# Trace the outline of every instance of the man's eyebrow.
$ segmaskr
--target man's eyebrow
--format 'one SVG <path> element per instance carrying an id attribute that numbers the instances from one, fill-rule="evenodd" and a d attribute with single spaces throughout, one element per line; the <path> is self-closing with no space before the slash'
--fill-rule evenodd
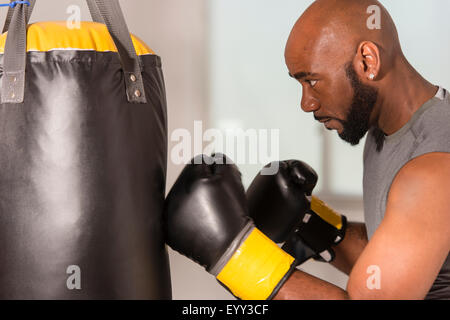
<path id="1" fill-rule="evenodd" d="M 314 76 L 318 75 L 314 73 L 301 71 L 302 72 L 298 72 L 293 75 L 290 73 L 289 72 L 289 76 L 298 80 L 300 80 L 308 76 Z"/>

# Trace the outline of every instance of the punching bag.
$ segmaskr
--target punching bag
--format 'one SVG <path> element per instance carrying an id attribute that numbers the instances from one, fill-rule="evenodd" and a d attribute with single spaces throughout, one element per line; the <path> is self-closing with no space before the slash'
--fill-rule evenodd
<path id="1" fill-rule="evenodd" d="M 138 38 L 130 35 L 117 0 L 87 1 L 94 22 L 81 22 L 80 28 L 69 28 L 65 22 L 43 22 L 27 25 L 34 3 L 30 0 L 28 4 L 18 4 L 9 10 L 3 34 L 0 39 L 0 81 L 1 93 L 0 116 L 0 299 L 171 299 L 170 274 L 161 218 L 165 191 L 167 152 L 167 124 L 165 91 L 160 57 L 156 55 Z"/>

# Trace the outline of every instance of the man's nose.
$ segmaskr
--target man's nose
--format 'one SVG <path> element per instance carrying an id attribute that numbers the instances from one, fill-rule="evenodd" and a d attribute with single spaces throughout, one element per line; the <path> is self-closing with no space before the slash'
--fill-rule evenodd
<path id="1" fill-rule="evenodd" d="M 318 100 L 314 97 L 308 94 L 307 91 L 303 90 L 303 92 L 301 102 L 301 107 L 304 112 L 313 112 L 319 109 L 320 108 L 320 104 Z"/>

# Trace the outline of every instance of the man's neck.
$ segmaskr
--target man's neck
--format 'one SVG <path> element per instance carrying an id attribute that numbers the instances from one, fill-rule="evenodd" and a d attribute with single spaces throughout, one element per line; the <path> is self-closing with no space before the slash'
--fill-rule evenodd
<path id="1" fill-rule="evenodd" d="M 386 135 L 390 135 L 394 133 L 404 126 L 411 118 L 416 111 L 427 101 L 431 99 L 437 92 L 438 88 L 427 81 L 403 58 L 396 67 L 396 70 L 384 79 L 383 87 L 385 88 L 384 92 L 380 91 L 377 106 L 378 111 L 377 124 L 378 128 L 383 131 Z"/>

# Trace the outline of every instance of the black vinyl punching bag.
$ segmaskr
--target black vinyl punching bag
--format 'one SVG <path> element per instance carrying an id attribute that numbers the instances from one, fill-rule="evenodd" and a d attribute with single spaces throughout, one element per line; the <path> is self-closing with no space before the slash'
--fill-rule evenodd
<path id="1" fill-rule="evenodd" d="M 34 3 L 30 0 L 30 5 L 18 4 L 9 11 L 3 34 L 0 39 L 0 79 L 1 93 L 0 116 L 0 299 L 171 299 L 170 274 L 161 218 L 165 191 L 167 152 L 167 125 L 165 91 L 160 58 L 136 37 L 130 35 L 117 0 L 87 1 L 95 22 L 82 22 L 80 28 L 71 29 L 63 22 L 43 22 L 27 25 Z"/>

